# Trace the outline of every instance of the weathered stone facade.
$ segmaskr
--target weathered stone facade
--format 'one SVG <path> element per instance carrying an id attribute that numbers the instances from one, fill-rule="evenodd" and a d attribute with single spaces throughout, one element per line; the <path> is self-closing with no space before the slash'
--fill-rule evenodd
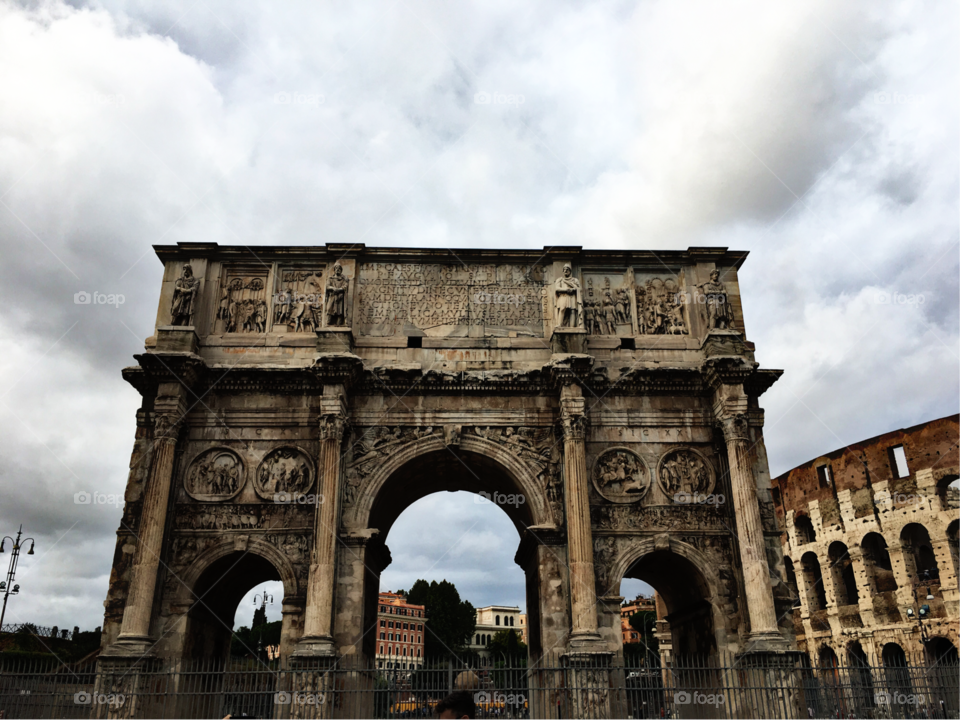
<path id="1" fill-rule="evenodd" d="M 859 442 L 808 462 L 773 480 L 778 517 L 785 528 L 783 551 L 789 581 L 800 602 L 794 614 L 799 646 L 818 664 L 851 663 L 863 658 L 875 665 L 889 664 L 902 654 L 912 658 L 956 652 L 960 622 L 958 614 L 958 492 L 949 486 L 958 479 L 958 416 L 954 415 Z M 922 605 L 929 606 L 929 614 L 919 617 Z M 921 635 L 921 620 L 929 642 Z"/>
<path id="2" fill-rule="evenodd" d="M 524 495 L 523 504 L 502 505 L 522 535 L 516 559 L 527 575 L 529 652 L 612 657 L 622 648 L 619 584 L 626 575 L 651 582 L 666 605 L 673 653 L 786 652 L 796 646 L 757 399 L 781 374 L 759 368 L 745 333 L 736 272 L 747 254 L 714 247 L 665 252 L 587 251 L 577 248 L 451 251 L 350 246 L 243 248 L 194 243 L 156 248 L 165 270 L 155 331 L 124 376 L 143 396 L 105 616 L 104 657 L 208 657 L 226 653 L 235 606 L 248 589 L 270 578 L 284 583 L 281 655 L 307 659 L 357 655 L 373 659 L 380 573 L 391 561 L 384 539 L 400 513 L 417 499 L 441 490 Z"/>

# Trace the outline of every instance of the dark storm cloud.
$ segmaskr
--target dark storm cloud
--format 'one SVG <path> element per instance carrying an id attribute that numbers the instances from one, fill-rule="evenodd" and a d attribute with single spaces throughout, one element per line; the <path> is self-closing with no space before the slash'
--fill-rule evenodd
<path id="1" fill-rule="evenodd" d="M 692 244 L 723 245 L 752 252 L 740 275 L 748 334 L 763 365 L 787 371 L 764 398 L 771 469 L 775 474 L 844 444 L 958 410 L 957 72 L 951 49 L 958 10 L 950 4 L 705 2 L 474 4 L 165 3 L 108 0 L 72 6 L 53 1 L 0 7 L 0 337 L 6 350 L 0 361 L 0 535 L 23 523 L 46 550 L 21 565 L 31 593 L 18 599 L 15 611 L 42 625 L 100 625 L 120 508 L 73 506 L 76 492 L 123 493 L 138 397 L 119 376 L 153 331 L 161 269 L 149 246 L 183 241 L 304 245 L 337 242 L 438 247 L 580 245 L 591 247 L 682 248 Z M 388 538 L 395 558 L 384 579 L 401 586 L 433 563 L 475 604 L 523 602 L 522 574 L 514 564 L 515 530 L 496 512 L 462 538 L 464 524 L 479 518 L 453 496 L 427 499 L 401 517 Z M 124 295 L 117 306 L 74 304 L 79 291 Z M 423 538 L 418 529 L 437 514 L 456 518 Z"/>

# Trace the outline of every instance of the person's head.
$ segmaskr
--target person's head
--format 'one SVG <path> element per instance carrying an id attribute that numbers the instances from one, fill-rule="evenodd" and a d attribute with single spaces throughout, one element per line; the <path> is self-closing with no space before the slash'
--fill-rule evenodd
<path id="1" fill-rule="evenodd" d="M 563 274 L 564 276 L 569 278 L 572 274 L 572 268 L 570 264 L 565 264 L 563 267 Z"/>
<path id="2" fill-rule="evenodd" d="M 436 709 L 437 717 L 443 719 L 466 718 L 473 719 L 476 715 L 476 708 L 472 691 L 461 690 L 452 693 L 437 704 Z"/>

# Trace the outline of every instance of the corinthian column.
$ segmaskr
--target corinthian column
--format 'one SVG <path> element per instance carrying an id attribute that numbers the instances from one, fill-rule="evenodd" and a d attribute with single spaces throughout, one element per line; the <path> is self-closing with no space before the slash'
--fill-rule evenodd
<path id="1" fill-rule="evenodd" d="M 743 413 L 721 417 L 729 464 L 731 491 L 734 504 L 740 553 L 750 625 L 749 642 L 754 643 L 782 645 L 782 637 L 779 632 L 766 555 L 757 490 L 749 455 L 750 451 L 747 418 Z"/>
<path id="2" fill-rule="evenodd" d="M 144 491 L 139 524 L 136 529 L 137 547 L 119 636 L 115 645 L 108 649 L 108 654 L 126 655 L 145 654 L 151 646 L 150 624 L 158 574 L 174 464 L 174 454 L 182 419 L 178 408 L 172 411 L 156 413 L 154 424 L 154 446 L 150 473 Z"/>
<path id="3" fill-rule="evenodd" d="M 314 541 L 308 579 L 304 623 L 304 632 L 294 656 L 332 656 L 337 653 L 333 635 L 333 611 L 338 533 L 342 442 L 346 427 L 345 393 L 342 385 L 329 385 L 324 387 L 319 425 L 318 492 L 314 529 Z"/>
<path id="4" fill-rule="evenodd" d="M 585 449 L 585 404 L 580 386 L 572 383 L 562 387 L 560 402 L 563 445 L 565 496 L 567 521 L 567 537 L 570 578 L 572 614 L 572 641 L 583 640 L 598 640 L 595 580 L 592 534 L 590 520 Z"/>

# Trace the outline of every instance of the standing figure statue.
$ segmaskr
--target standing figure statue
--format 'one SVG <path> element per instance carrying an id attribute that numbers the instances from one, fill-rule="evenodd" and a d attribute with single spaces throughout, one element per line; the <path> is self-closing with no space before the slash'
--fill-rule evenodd
<path id="1" fill-rule="evenodd" d="M 564 264 L 563 269 L 563 275 L 554 282 L 555 294 L 555 327 L 583 327 L 584 320 L 583 313 L 583 307 L 580 282 L 573 276 L 571 264 Z"/>
<path id="2" fill-rule="evenodd" d="M 702 292 L 705 298 L 707 314 L 707 323 L 708 329 L 727 329 L 732 327 L 734 322 L 733 310 L 730 305 L 724 284 L 719 279 L 719 271 L 715 269 L 710 273 L 710 281 L 697 286 Z"/>
<path id="3" fill-rule="evenodd" d="M 196 296 L 199 290 L 200 281 L 193 276 L 192 267 L 188 263 L 183 267 L 181 277 L 175 282 L 171 310 L 172 325 L 188 326 L 192 324 L 192 318 Z"/>
<path id="4" fill-rule="evenodd" d="M 342 275 L 343 271 L 342 267 L 338 261 L 333 268 L 333 274 L 328 280 L 326 285 L 325 308 L 327 326 L 345 326 L 345 295 L 349 280 Z"/>

